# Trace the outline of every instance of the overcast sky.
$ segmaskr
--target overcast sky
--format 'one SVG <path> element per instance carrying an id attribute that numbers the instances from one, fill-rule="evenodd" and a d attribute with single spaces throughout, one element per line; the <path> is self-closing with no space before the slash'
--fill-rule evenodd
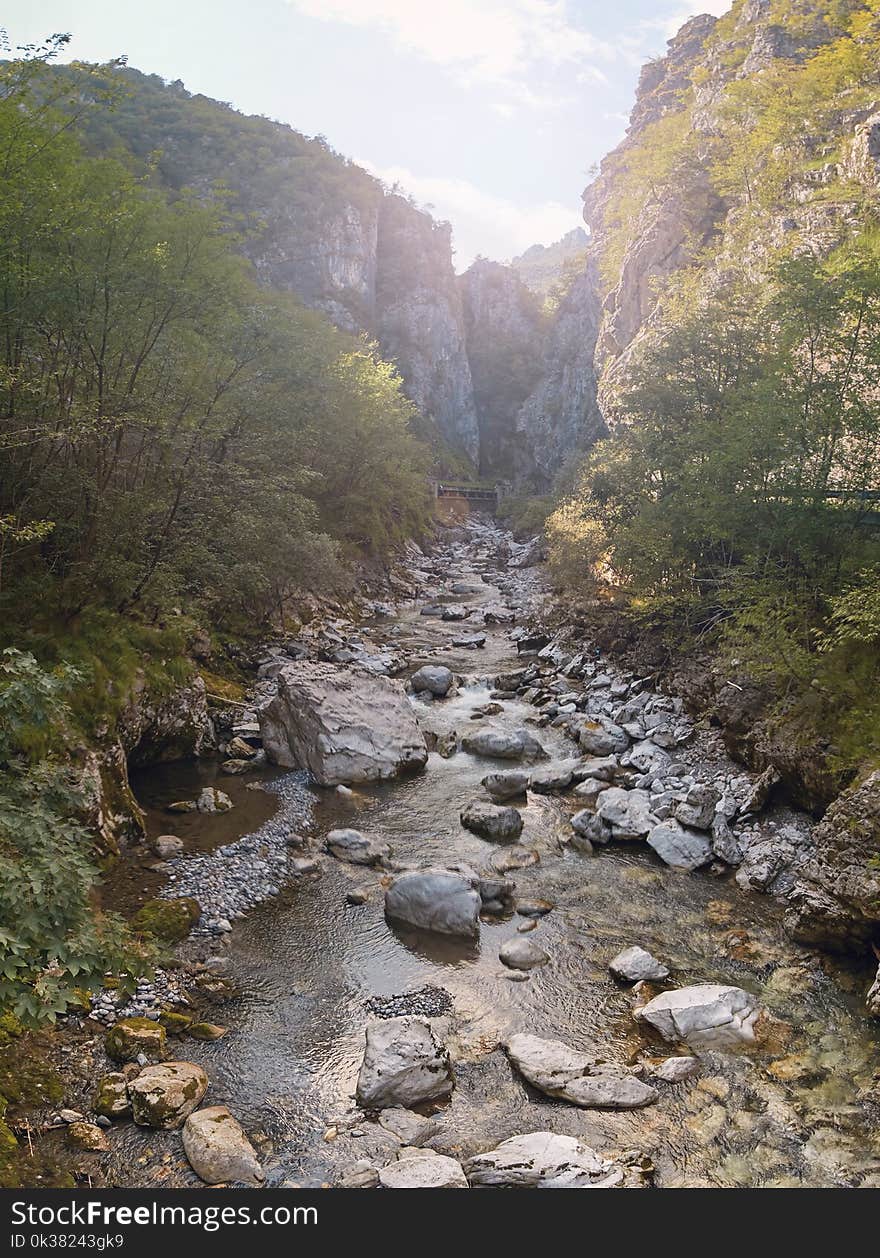
<path id="1" fill-rule="evenodd" d="M 593 165 L 622 137 L 641 63 L 663 51 L 666 41 L 691 14 L 726 11 L 730 0 L 246 0 L 4 0 L 0 17 L 13 45 L 37 42 L 54 32 L 71 32 L 70 57 L 98 61 L 125 54 L 131 65 L 255 113 L 281 120 L 308 134 L 318 134 L 388 182 L 398 182 L 422 204 L 453 223 L 457 265 L 460 270 L 478 253 L 504 260 L 536 242 L 549 243 L 580 223 L 580 195 Z"/>

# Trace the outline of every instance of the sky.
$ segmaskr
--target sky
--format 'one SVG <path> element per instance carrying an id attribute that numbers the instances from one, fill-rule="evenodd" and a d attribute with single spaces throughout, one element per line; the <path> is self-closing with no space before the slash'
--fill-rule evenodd
<path id="1" fill-rule="evenodd" d="M 13 46 L 42 42 L 50 33 L 70 32 L 69 58 L 98 62 L 125 55 L 130 65 L 228 103 L 245 112 L 270 116 L 310 135 L 323 134 L 332 146 L 391 185 L 398 183 L 421 204 L 452 223 L 457 269 L 462 270 L 478 254 L 505 261 L 535 243 L 549 244 L 582 222 L 580 196 L 594 166 L 623 136 L 641 64 L 664 51 L 666 41 L 693 13 L 724 13 L 731 0 L 246 0 L 0 0 L 0 22 Z"/>

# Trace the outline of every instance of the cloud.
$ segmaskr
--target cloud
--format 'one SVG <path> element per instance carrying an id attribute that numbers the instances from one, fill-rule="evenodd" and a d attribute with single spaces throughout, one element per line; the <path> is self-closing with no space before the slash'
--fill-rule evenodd
<path id="1" fill-rule="evenodd" d="M 509 86 L 520 83 L 525 74 L 538 65 L 548 69 L 595 58 L 608 61 L 614 57 L 613 48 L 570 20 L 565 0 L 444 0 L 440 3 L 429 3 L 418 0 L 286 0 L 299 12 L 313 19 L 381 30 L 403 50 L 446 68 L 467 82 Z"/>
<path id="2" fill-rule="evenodd" d="M 575 227 L 584 225 L 580 207 L 549 201 L 523 206 L 483 190 L 465 179 L 442 176 L 419 175 L 403 166 L 379 167 L 361 160 L 363 166 L 389 186 L 397 184 L 423 207 L 430 207 L 435 217 L 451 220 L 454 224 L 457 266 L 461 269 L 469 265 L 477 253 L 488 252 L 497 260 L 517 255 L 534 243 L 551 244 Z M 493 242 L 487 250 L 486 241 Z"/>
<path id="3" fill-rule="evenodd" d="M 710 14 L 719 17 L 727 13 L 731 6 L 732 0 L 679 0 L 674 9 L 652 22 L 655 28 L 662 30 L 667 38 L 672 38 L 689 19 L 697 15 Z"/>

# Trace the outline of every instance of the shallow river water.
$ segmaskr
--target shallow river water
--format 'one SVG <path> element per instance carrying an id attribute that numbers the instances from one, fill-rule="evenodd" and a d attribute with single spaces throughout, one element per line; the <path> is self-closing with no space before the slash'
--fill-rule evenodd
<path id="1" fill-rule="evenodd" d="M 217 1011 L 231 1033 L 215 1044 L 185 1044 L 179 1053 L 205 1065 L 211 1079 L 210 1103 L 226 1103 L 257 1141 L 270 1184 L 331 1184 L 356 1160 L 388 1161 L 392 1150 L 383 1128 L 350 1116 L 371 998 L 409 993 L 428 985 L 450 994 L 451 1010 L 433 1020 L 453 1054 L 457 1084 L 451 1103 L 439 1111 L 435 1148 L 463 1158 L 522 1132 L 546 1129 L 577 1136 L 600 1151 L 638 1150 L 654 1164 L 657 1186 L 818 1186 L 880 1184 L 880 1088 L 873 1074 L 880 1065 L 880 1033 L 862 1010 L 867 971 L 843 966 L 796 946 L 784 935 L 778 903 L 766 896 L 741 891 L 731 877 L 669 870 L 643 845 L 614 845 L 590 858 L 562 844 L 575 803 L 564 797 L 529 795 L 521 846 L 539 853 L 539 863 L 512 873 L 518 895 L 551 899 L 556 906 L 534 932 L 552 963 L 517 982 L 498 960 L 499 947 L 525 919 L 485 920 L 478 945 L 392 928 L 384 919 L 381 873 L 324 859 L 320 875 L 299 878 L 234 926 L 229 955 L 241 998 Z M 499 1044 L 512 1031 L 528 1031 L 630 1063 L 668 1056 L 669 1047 L 647 1042 L 632 1018 L 632 995 L 609 976 L 608 960 L 629 944 L 641 944 L 669 965 L 675 985 L 718 980 L 753 990 L 779 1020 L 769 1043 L 745 1054 L 704 1054 L 700 1076 L 662 1088 L 656 1105 L 624 1113 L 583 1110 L 543 1097 L 514 1075 Z M 446 760 L 432 752 L 425 772 L 394 784 L 358 790 L 350 800 L 314 788 L 311 845 L 317 852 L 328 829 L 347 824 L 392 844 L 394 859 L 410 864 L 463 862 L 486 871 L 506 852 L 461 828 L 458 813 L 475 796 L 492 763 L 460 752 Z M 399 613 L 394 634 L 396 649 L 413 650 L 413 669 L 424 659 L 446 663 L 469 679 L 453 698 L 418 707 L 426 725 L 438 732 L 474 728 L 471 711 L 489 699 L 488 677 L 516 666 L 516 649 L 504 627 L 489 629 L 486 649 L 473 652 L 449 646 L 462 627 L 419 616 L 415 605 Z M 179 1134 L 145 1132 L 127 1124 L 114 1134 L 112 1179 L 127 1184 L 194 1182 L 180 1155 Z M 248 805 L 218 819 L 192 819 L 191 850 L 229 841 L 266 819 L 247 812 L 272 798 L 253 791 Z M 195 786 L 193 767 L 142 775 L 137 785 L 155 828 L 163 825 L 161 806 Z M 465 553 L 447 555 L 444 581 L 479 581 L 491 553 L 479 539 Z M 511 701 L 485 724 L 512 729 L 537 714 L 524 703 Z M 539 731 L 547 750 L 567 759 L 574 749 L 558 730 Z M 365 905 L 348 906 L 345 895 L 358 886 L 369 892 Z M 487 583 L 482 601 L 498 603 L 500 592 Z"/>

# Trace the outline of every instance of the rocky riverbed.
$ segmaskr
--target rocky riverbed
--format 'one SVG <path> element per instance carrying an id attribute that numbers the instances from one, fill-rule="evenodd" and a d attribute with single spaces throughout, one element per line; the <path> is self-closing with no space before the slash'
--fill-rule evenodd
<path id="1" fill-rule="evenodd" d="M 223 1001 L 221 1034 L 193 1039 L 173 1018 L 159 1057 L 185 1059 L 207 1074 L 206 1106 L 228 1106 L 233 1152 L 244 1183 L 370 1186 L 776 1186 L 880 1185 L 879 1033 L 864 1004 L 871 967 L 840 963 L 791 940 L 782 917 L 816 851 L 811 819 L 772 802 L 768 783 L 729 761 L 716 730 L 689 717 L 681 697 L 656 693 L 643 677 L 623 674 L 587 644 L 544 632 L 545 593 L 535 557 L 489 522 L 475 519 L 426 556 L 413 549 L 394 605 L 377 604 L 365 622 L 323 625 L 266 653 L 253 704 L 229 735 L 286 763 L 310 764 L 262 785 L 279 800 L 274 815 L 253 832 L 208 851 L 189 844 L 163 864 L 163 897 L 196 899 L 202 914 L 181 951 L 190 968 L 162 974 L 127 1003 L 105 996 L 94 1012 L 109 1026 L 134 1014 L 156 1023 L 169 1003 L 185 1015 L 206 995 Z M 92 1159 L 110 1184 L 190 1184 L 208 1178 L 197 1110 L 176 1125 L 132 1123 L 124 1106 L 149 1055 L 133 1051 L 120 1106 Z M 92 1071 L 70 1103 L 87 1117 L 96 1074 L 118 1069 L 97 1037 L 83 1051 Z M 338 680 L 350 706 L 337 710 Z"/>

